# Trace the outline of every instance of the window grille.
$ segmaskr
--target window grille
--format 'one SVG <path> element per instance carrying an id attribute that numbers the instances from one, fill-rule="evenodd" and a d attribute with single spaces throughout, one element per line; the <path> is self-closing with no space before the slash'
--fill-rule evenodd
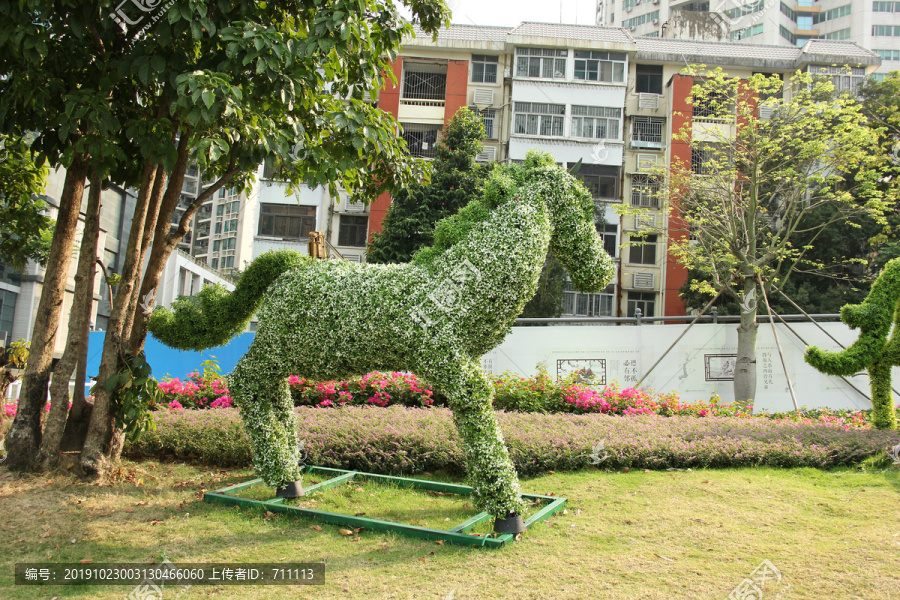
<path id="1" fill-rule="evenodd" d="M 402 99 L 407 100 L 419 100 L 444 101 L 446 94 L 446 64 L 442 63 L 436 64 L 404 63 Z"/>
<path id="2" fill-rule="evenodd" d="M 401 123 L 402 130 L 401 137 L 405 140 L 411 156 L 419 158 L 434 158 L 435 154 L 435 146 L 441 137 L 442 129 L 442 125 L 434 125 L 415 123 Z"/>
<path id="3" fill-rule="evenodd" d="M 632 175 L 631 202 L 632 206 L 646 208 L 659 208 L 659 199 L 660 181 L 655 177 L 644 175 Z"/>

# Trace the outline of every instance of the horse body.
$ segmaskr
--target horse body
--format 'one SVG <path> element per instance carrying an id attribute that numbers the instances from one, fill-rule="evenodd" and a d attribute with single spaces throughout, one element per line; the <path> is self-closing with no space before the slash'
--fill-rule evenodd
<path id="1" fill-rule="evenodd" d="M 415 372 L 449 399 L 464 450 L 475 506 L 501 518 L 522 511 L 518 482 L 493 412 L 491 380 L 480 368 L 480 357 L 500 343 L 535 291 L 548 247 L 567 266 L 576 284 L 590 292 L 602 290 L 612 275 L 612 261 L 603 248 L 593 224 L 593 206 L 586 191 L 568 173 L 554 166 L 533 170 L 532 184 L 520 190 L 521 196 L 500 205 L 464 237 L 428 264 L 364 265 L 334 261 L 309 261 L 280 275 L 267 290 L 259 313 L 259 325 L 254 341 L 231 375 L 231 394 L 241 411 L 254 447 L 254 466 L 266 483 L 278 487 L 300 479 L 293 415 L 287 380 L 291 374 L 322 380 L 350 377 L 374 370 Z"/>

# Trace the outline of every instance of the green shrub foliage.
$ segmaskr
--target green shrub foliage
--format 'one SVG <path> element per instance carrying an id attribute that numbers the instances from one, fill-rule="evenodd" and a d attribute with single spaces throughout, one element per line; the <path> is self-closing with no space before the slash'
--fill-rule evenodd
<path id="1" fill-rule="evenodd" d="M 872 394 L 873 412 L 872 419 L 875 426 L 884 429 L 896 429 L 897 420 L 893 405 L 891 386 L 891 370 L 893 366 L 900 366 L 900 341 L 894 328 L 898 315 L 897 311 L 900 300 L 900 259 L 894 259 L 888 262 L 866 298 L 860 305 L 844 305 L 841 310 L 841 320 L 853 329 L 860 329 L 860 336 L 853 345 L 841 352 L 827 352 L 813 346 L 807 348 L 805 359 L 812 366 L 823 373 L 839 376 L 849 376 L 864 369 L 868 369 Z"/>
<path id="2" fill-rule="evenodd" d="M 493 385 L 480 366 L 480 356 L 500 344 L 535 291 L 548 248 L 568 270 L 576 288 L 590 293 L 602 290 L 613 276 L 614 266 L 595 229 L 592 198 L 585 188 L 546 154 L 532 153 L 522 167 L 506 167 L 489 180 L 486 199 L 436 226 L 434 250 L 423 251 L 413 263 L 376 265 L 331 261 L 310 261 L 281 275 L 264 293 L 255 340 L 232 372 L 229 389 L 244 419 L 253 448 L 254 467 L 269 486 L 278 487 L 301 478 L 288 378 L 291 374 L 321 380 L 347 378 L 374 370 L 412 372 L 432 383 L 435 392 L 447 397 L 459 435 L 475 507 L 500 517 L 523 511 L 519 484 L 492 407 Z M 151 328 L 164 343 L 175 341 L 193 348 L 210 342 L 212 335 L 185 344 L 181 332 Z M 198 310 L 189 314 L 189 320 L 219 322 L 231 315 L 207 317 Z M 242 303 L 253 306 L 260 300 L 246 296 Z M 235 312 L 234 320 L 247 318 Z M 219 332 L 232 325 L 221 324 Z"/>

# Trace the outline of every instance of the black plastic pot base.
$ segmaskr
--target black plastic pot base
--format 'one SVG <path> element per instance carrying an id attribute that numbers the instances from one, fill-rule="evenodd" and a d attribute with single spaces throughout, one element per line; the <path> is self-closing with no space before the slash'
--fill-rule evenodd
<path id="1" fill-rule="evenodd" d="M 494 522 L 494 531 L 497 533 L 505 533 L 516 534 L 525 532 L 526 528 L 523 517 L 513 513 L 509 513 L 506 518 L 502 519 L 496 518 Z"/>
<path id="2" fill-rule="evenodd" d="M 304 496 L 304 491 L 302 486 L 302 482 L 298 480 L 298 481 L 291 482 L 281 487 L 277 488 L 276 493 L 276 497 L 281 498 L 295 498 Z"/>

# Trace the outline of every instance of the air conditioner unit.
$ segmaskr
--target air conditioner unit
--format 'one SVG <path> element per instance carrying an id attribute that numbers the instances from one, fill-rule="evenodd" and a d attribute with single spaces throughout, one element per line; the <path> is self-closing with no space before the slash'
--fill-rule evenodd
<path id="1" fill-rule="evenodd" d="M 638 103 L 638 107 L 642 109 L 648 109 L 657 110 L 659 107 L 659 95 L 654 93 L 639 93 Z"/>
<path id="2" fill-rule="evenodd" d="M 625 8 L 625 12 L 629 12 L 628 13 L 632 12 L 633 9 L 632 6 L 628 6 Z"/>
<path id="3" fill-rule="evenodd" d="M 650 229 L 654 229 L 656 226 L 656 215 L 652 214 L 639 214 L 635 216 L 635 231 L 642 231 Z"/>
<path id="4" fill-rule="evenodd" d="M 658 5 L 660 2 L 660 0 L 652 0 L 652 3 L 656 5 Z"/>
<path id="5" fill-rule="evenodd" d="M 494 89 L 476 88 L 473 91 L 473 99 L 472 104 L 481 107 L 488 107 L 493 105 L 494 101 Z"/>
<path id="6" fill-rule="evenodd" d="M 482 152 L 476 155 L 475 160 L 477 162 L 491 162 L 495 161 L 497 148 L 494 146 L 485 146 L 482 151 Z"/>
<path id="7" fill-rule="evenodd" d="M 659 24 L 659 19 L 653 19 L 652 23 L 655 25 Z"/>
<path id="8" fill-rule="evenodd" d="M 657 165 L 658 160 L 657 155 L 645 153 L 636 153 L 637 171 L 649 171 L 654 169 Z"/>
<path id="9" fill-rule="evenodd" d="M 770 120 L 774 113 L 774 107 L 770 106 L 759 106 L 759 120 Z"/>
<path id="10" fill-rule="evenodd" d="M 343 258 L 349 262 L 360 263 L 361 263 L 361 255 L 355 254 L 342 254 Z"/>
<path id="11" fill-rule="evenodd" d="M 637 27 L 634 25 L 633 24 L 630 28 L 631 31 L 635 31 Z"/>
<path id="12" fill-rule="evenodd" d="M 345 208 L 345 212 L 365 212 L 365 204 L 361 202 L 347 202 Z"/>
<path id="13" fill-rule="evenodd" d="M 644 272 L 633 273 L 633 288 L 638 289 L 654 289 L 654 273 Z"/>

